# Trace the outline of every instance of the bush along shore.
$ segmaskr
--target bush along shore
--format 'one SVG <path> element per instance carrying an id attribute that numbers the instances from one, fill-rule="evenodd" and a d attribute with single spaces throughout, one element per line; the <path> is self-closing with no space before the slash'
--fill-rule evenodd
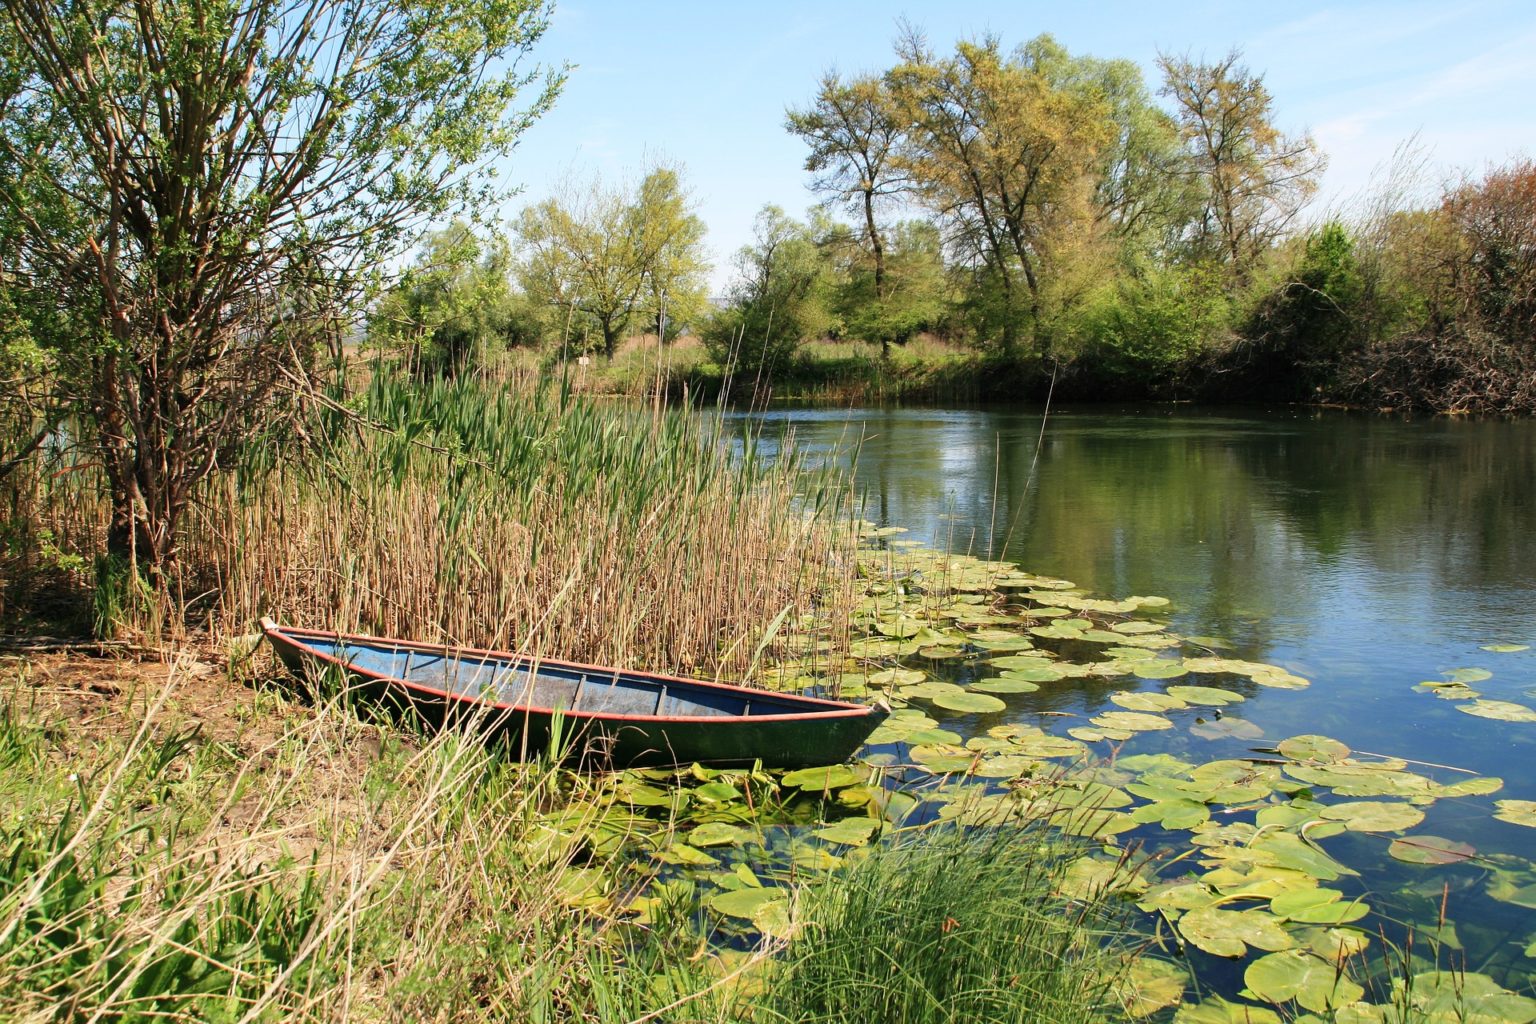
<path id="1" fill-rule="evenodd" d="M 78 617 L 160 653 L 149 661 L 19 649 L 0 659 L 0 839 L 0 1017 L 15 1020 L 212 1020 L 1184 1021 L 1536 1019 L 1519 945 L 1489 946 L 1459 908 L 1490 918 L 1525 905 L 1536 868 L 1520 850 L 1487 850 L 1417 829 L 1426 805 L 1456 801 L 1467 813 L 1531 826 L 1529 794 L 1502 794 L 1500 781 L 1358 751 L 1326 736 L 1273 736 L 1243 705 L 1305 689 L 1309 680 L 1283 668 L 1227 655 L 1221 638 L 1177 636 L 1158 597 L 1101 598 L 1014 566 L 927 550 L 849 516 L 841 482 L 724 442 L 706 417 L 543 393 L 502 395 L 465 381 L 417 391 L 380 380 L 250 447 L 186 525 L 173 586 L 157 591 L 113 563 L 87 560 L 106 525 L 86 462 L 11 476 L 7 556 L 7 615 L 20 625 Z M 247 631 L 258 610 L 303 622 L 734 678 L 773 688 L 889 702 L 895 709 L 854 763 L 782 772 L 685 768 L 578 775 L 554 760 L 510 761 L 458 734 L 424 735 L 373 717 L 345 691 L 304 700 Z"/>

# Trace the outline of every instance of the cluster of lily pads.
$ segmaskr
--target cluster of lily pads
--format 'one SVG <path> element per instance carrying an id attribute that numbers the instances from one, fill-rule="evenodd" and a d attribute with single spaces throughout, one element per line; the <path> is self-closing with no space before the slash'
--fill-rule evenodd
<path id="1" fill-rule="evenodd" d="M 1358 753 L 1328 736 L 1298 735 L 1201 763 L 1146 748 L 1148 738 L 1175 731 L 1234 746 L 1264 740 L 1263 727 L 1237 714 L 1261 688 L 1299 690 L 1310 682 L 1280 667 L 1223 656 L 1221 638 L 1177 636 L 1159 616 L 1169 603 L 1160 597 L 1093 598 L 1066 581 L 1033 575 L 1007 563 L 960 557 L 883 539 L 863 556 L 867 592 L 857 612 L 855 639 L 841 652 L 831 623 L 807 618 L 785 644 L 794 653 L 763 672 L 760 684 L 889 702 L 894 708 L 857 763 L 789 772 L 687 770 L 621 773 L 593 783 L 601 813 L 547 823 L 559 835 L 580 834 L 597 849 L 642 846 L 660 868 L 654 885 L 639 899 L 621 899 L 593 877 L 572 898 L 608 902 L 644 919 L 685 893 L 699 894 L 724 935 L 789 937 L 798 926 L 794 893 L 896 831 L 948 823 L 965 828 L 1042 819 L 1087 845 L 1062 882 L 1066 898 L 1116 898 L 1134 902 L 1165 953 L 1138 958 L 1123 993 L 1128 1016 L 1171 1014 L 1179 1024 L 1280 1021 L 1274 1006 L 1293 1021 L 1396 1022 L 1410 1008 L 1426 1021 L 1536 1022 L 1534 999 L 1455 959 L 1462 946 L 1444 912 L 1450 885 L 1427 876 L 1386 894 L 1369 892 L 1349 858 L 1327 848 L 1334 837 L 1425 872 L 1456 870 L 1455 885 L 1517 907 L 1536 909 L 1536 865 L 1519 855 L 1480 853 L 1466 842 L 1417 830 L 1432 804 L 1499 793 L 1503 781 L 1400 758 Z M 1422 687 L 1461 702 L 1468 713 L 1515 722 L 1535 721 L 1471 690 L 1478 672 L 1465 670 Z M 1431 937 L 1384 983 L 1366 950 L 1412 925 Z M 1536 801 L 1500 799 L 1494 816 L 1536 829 Z M 1074 685 L 1121 686 L 1092 708 Z M 1536 958 L 1536 934 L 1519 953 Z"/>

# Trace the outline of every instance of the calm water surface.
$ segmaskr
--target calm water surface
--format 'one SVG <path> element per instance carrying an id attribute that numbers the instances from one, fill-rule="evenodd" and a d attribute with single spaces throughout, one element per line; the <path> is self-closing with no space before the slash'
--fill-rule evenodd
<path id="1" fill-rule="evenodd" d="M 1475 687 L 1486 697 L 1536 706 L 1536 652 L 1500 654 L 1480 650 L 1484 643 L 1536 641 L 1536 423 L 1420 422 L 1320 411 L 1236 412 L 1172 408 L 1116 409 L 1054 408 L 1043 426 L 1040 410 L 963 409 L 781 410 L 744 418 L 771 438 L 792 429 L 798 448 L 852 467 L 869 520 L 908 528 L 912 539 L 962 552 L 1014 560 L 1030 571 L 1068 579 L 1101 596 L 1161 595 L 1171 599 L 1174 630 L 1228 639 L 1238 657 L 1276 663 L 1314 681 L 1306 691 L 1252 690 L 1241 716 L 1263 727 L 1270 742 L 1298 733 L 1330 734 L 1356 749 L 1460 767 L 1506 780 L 1498 797 L 1440 800 L 1415 830 L 1472 841 L 1482 850 L 1536 855 L 1536 831 L 1491 818 L 1494 798 L 1536 799 L 1536 725 L 1477 718 L 1412 686 L 1458 668 L 1483 667 L 1495 674 Z M 1382 854 L 1383 840 L 1351 834 L 1329 842 L 1331 852 L 1379 867 L 1361 882 L 1380 901 L 1383 887 L 1466 890 L 1452 899 L 1488 933 L 1468 942 L 1478 956 L 1528 976 L 1515 943 L 1536 930 L 1536 911 L 1482 900 L 1476 868 L 1460 867 L 1432 876 L 1394 871 Z M 1135 680 L 1054 683 L 1009 708 L 1022 721 L 1045 708 L 1096 714 L 1109 694 Z M 1168 749 L 1197 761 L 1232 755 L 1227 749 L 1180 733 L 1140 734 L 1126 750 Z"/>

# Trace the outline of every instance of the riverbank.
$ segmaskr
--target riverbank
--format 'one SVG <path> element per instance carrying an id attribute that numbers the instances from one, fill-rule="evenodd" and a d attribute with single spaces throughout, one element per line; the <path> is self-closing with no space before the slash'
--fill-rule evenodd
<path id="1" fill-rule="evenodd" d="M 1159 360 L 1144 364 L 1094 347 L 1060 358 L 1005 359 L 995 353 L 924 337 L 888 349 L 856 341 L 806 341 L 770 372 L 730 376 L 695 337 L 681 338 L 657 354 L 653 336 L 629 339 L 611 362 L 599 356 L 563 365 L 530 352 L 508 352 L 493 373 L 518 378 L 563 377 L 582 393 L 644 397 L 660 388 L 672 401 L 724 401 L 745 406 L 784 401 L 842 407 L 904 403 L 933 404 L 1079 402 L 1188 402 L 1214 406 L 1233 405 L 1321 407 L 1422 416 L 1536 417 L 1536 363 L 1523 348 L 1451 332 L 1436 336 L 1401 337 L 1352 350 L 1330 367 L 1324 382 L 1298 389 L 1291 384 L 1292 367 L 1261 344 L 1235 338 L 1177 361 Z"/>

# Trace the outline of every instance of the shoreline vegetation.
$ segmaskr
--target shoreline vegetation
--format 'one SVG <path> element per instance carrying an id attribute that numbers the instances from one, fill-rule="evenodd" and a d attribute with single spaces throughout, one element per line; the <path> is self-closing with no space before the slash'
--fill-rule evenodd
<path id="1" fill-rule="evenodd" d="M 1257 689 L 1307 686 L 1284 669 L 1219 656 L 1211 638 L 1179 638 L 1161 620 L 1162 597 L 1100 598 L 1010 565 L 926 550 L 858 519 L 838 478 L 722 442 L 709 415 L 561 393 L 507 393 L 466 381 L 423 389 L 383 378 L 314 406 L 294 436 L 310 457 L 274 459 L 272 443 L 251 446 L 233 478 L 213 483 L 180 548 L 175 605 L 86 554 L 99 550 L 109 509 L 89 496 L 87 452 L 53 451 L 56 462 L 7 482 L 11 503 L 50 538 L 6 548 L 7 614 L 40 613 L 27 599 L 93 610 L 99 630 L 152 643 L 161 655 L 142 661 L 27 652 L 0 657 L 0 832 L 9 851 L 0 888 L 0 1016 L 43 1021 L 64 1004 L 80 1019 L 278 1020 L 913 1021 L 1277 1020 L 1276 1010 L 1333 1011 L 1361 1020 L 1443 1020 L 1467 989 L 1511 1021 L 1536 1019 L 1536 1003 L 1468 967 L 1427 918 L 1357 927 L 1369 898 L 1319 843 L 1353 825 L 1307 795 L 1372 773 L 1419 801 L 1482 798 L 1498 781 L 1422 777 L 1319 736 L 1281 740 L 1279 757 L 1314 789 L 1264 762 L 1115 756 L 1137 731 L 1188 728 L 1215 738 L 1254 735 L 1233 708 Z M 714 675 L 897 705 L 864 761 L 786 773 L 691 768 L 578 775 L 549 760 L 515 763 L 455 732 L 428 736 L 334 695 L 302 700 L 246 633 L 255 606 L 292 619 Z M 985 726 L 1015 695 L 1077 683 L 1127 687 L 1092 721 Z M 1244 995 L 1150 942 L 1160 920 L 1188 945 L 1226 958 L 1248 950 Z M 946 681 L 941 667 L 960 659 L 997 673 L 965 686 Z M 1395 802 L 1358 827 L 1400 829 L 1416 811 Z M 1163 872 L 1163 860 L 1203 848 L 1202 867 Z M 1151 826 L 1163 831 L 1127 844 L 1116 837 Z M 527 642 L 505 626 L 529 614 Z"/>
<path id="2" fill-rule="evenodd" d="M 552 10 L 544 0 L 249 4 L 212 0 L 197 7 L 0 4 L 0 1019 L 28 1022 L 445 1021 L 788 1023 L 1155 1020 L 1191 1024 L 1534 1022 L 1536 1005 L 1507 947 L 1470 960 L 1440 898 L 1387 907 L 1329 841 L 1345 833 L 1385 859 L 1448 872 L 1476 855 L 1454 838 L 1406 835 L 1440 799 L 1531 828 L 1535 803 L 1488 799 L 1503 783 L 1297 735 L 1252 758 L 1262 727 L 1221 709 L 1309 682 L 1281 667 L 1222 656 L 1220 638 L 1175 635 L 1156 597 L 1103 598 L 1010 565 L 922 549 L 862 520 L 849 479 L 730 433 L 701 400 L 821 399 L 1222 396 L 1462 412 L 1531 412 L 1536 168 L 1518 161 L 1423 196 L 1395 176 L 1362 216 L 1302 225 L 1322 159 L 1310 137 L 1281 132 L 1264 81 L 1238 61 L 1162 56 L 1160 103 L 1132 63 L 1071 54 L 1044 35 L 1009 51 L 991 37 L 939 52 L 908 28 L 883 72 L 823 82 L 784 127 L 805 140 L 822 205 L 805 222 L 765 207 L 728 296 L 708 300 L 702 224 L 678 167 L 529 205 L 506 235 L 470 227 L 511 195 L 494 173 L 559 95 L 568 68 L 529 64 Z M 786 773 L 706 768 L 576 774 L 553 751 L 525 764 L 454 731 L 429 736 L 334 693 L 301 698 L 248 634 L 262 614 L 296 623 L 891 701 L 865 760 Z M 1479 907 L 1532 906 L 1536 865 L 1500 851 L 1456 895 Z M 1051 685 L 1100 687 L 1093 717 L 1003 721 L 1009 701 Z M 1199 763 L 1166 753 L 1118 756 L 1129 738 L 1178 729 L 1231 755 Z M 1476 699 L 1480 718 L 1529 721 L 1524 705 Z M 1439 697 L 1476 700 L 1459 678 Z"/>

